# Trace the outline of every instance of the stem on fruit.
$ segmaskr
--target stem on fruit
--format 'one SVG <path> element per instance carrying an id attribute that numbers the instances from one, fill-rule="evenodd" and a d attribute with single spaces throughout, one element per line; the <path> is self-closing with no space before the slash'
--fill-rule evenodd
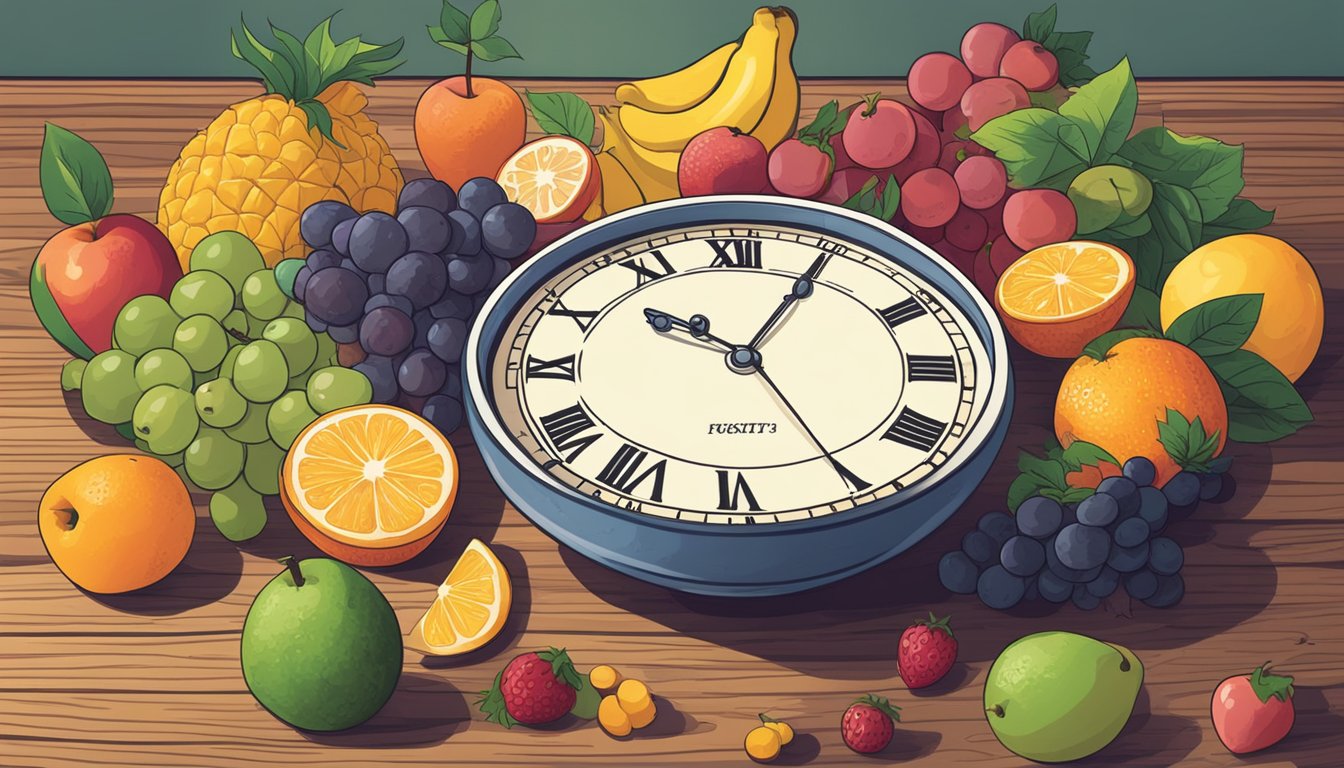
<path id="1" fill-rule="evenodd" d="M 1127 672 L 1131 670 L 1131 665 L 1128 659 L 1122 657 L 1122 661 L 1119 669 L 1123 672 Z"/>
<path id="2" fill-rule="evenodd" d="M 998 717 L 1001 718 L 1005 716 L 1005 712 L 1003 706 L 997 703 L 994 707 L 988 708 L 987 707 L 986 712 L 992 713 Z"/>
<path id="3" fill-rule="evenodd" d="M 226 329 L 228 334 L 237 340 L 243 343 L 249 343 L 254 340 L 241 331 L 234 329 Z"/>
<path id="4" fill-rule="evenodd" d="M 289 571 L 296 587 L 301 587 L 306 583 L 299 567 L 299 561 L 292 555 L 279 558 L 278 562 L 285 565 Z"/>
<path id="5" fill-rule="evenodd" d="M 473 55 L 469 39 L 467 46 L 465 72 L 464 76 L 466 89 L 466 98 L 470 99 L 475 97 L 472 87 L 472 71 Z"/>

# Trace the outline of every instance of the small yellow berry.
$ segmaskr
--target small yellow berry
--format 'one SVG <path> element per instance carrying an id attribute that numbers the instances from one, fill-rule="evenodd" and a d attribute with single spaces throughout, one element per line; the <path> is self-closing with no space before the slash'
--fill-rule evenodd
<path id="1" fill-rule="evenodd" d="M 794 732 L 792 728 L 788 723 L 780 721 L 772 721 L 764 723 L 764 727 L 768 728 L 778 733 L 781 741 L 781 745 L 787 745 L 794 739 Z"/>
<path id="2" fill-rule="evenodd" d="M 631 719 L 620 705 L 614 695 L 608 695 L 601 700 L 598 710 L 598 721 L 602 728 L 612 736 L 622 737 L 630 734 L 632 729 Z"/>
<path id="3" fill-rule="evenodd" d="M 617 670 L 608 665 L 600 665 L 593 668 L 589 674 L 590 681 L 595 688 L 604 691 L 614 688 L 621 682 L 621 678 Z"/>
<path id="4" fill-rule="evenodd" d="M 639 712 L 645 708 L 651 701 L 649 690 L 643 682 L 633 679 L 625 679 L 617 689 L 616 696 L 622 709 L 629 713 Z"/>
<path id="5" fill-rule="evenodd" d="M 650 724 L 654 719 L 656 712 L 656 704 L 650 699 L 645 707 L 639 710 L 632 712 L 626 711 L 632 727 L 636 729 L 642 728 Z"/>
<path id="6" fill-rule="evenodd" d="M 752 759 L 762 762 L 771 762 L 779 755 L 782 744 L 780 734 L 775 730 L 763 725 L 754 728 L 748 732 L 744 742 L 745 751 Z"/>

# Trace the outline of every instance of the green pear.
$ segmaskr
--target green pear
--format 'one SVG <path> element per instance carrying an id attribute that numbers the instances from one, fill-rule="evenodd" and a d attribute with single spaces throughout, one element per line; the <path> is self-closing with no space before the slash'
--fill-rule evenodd
<path id="1" fill-rule="evenodd" d="M 272 579 L 257 595 L 245 618 L 241 644 L 241 664 L 246 684 L 259 703 L 278 718 L 298 728 L 313 731 L 335 731 L 359 725 L 377 713 L 389 699 L 399 679 L 403 656 L 400 629 L 394 612 L 381 592 L 357 570 L 331 559 L 315 558 L 299 561 L 287 557 L 288 569 Z"/>
<path id="2" fill-rule="evenodd" d="M 1021 637 L 1002 651 L 990 669 L 984 688 L 985 715 L 996 737 L 1007 748 L 1021 757 L 1040 762 L 1061 762 L 1080 759 L 1101 750 L 1120 733 L 1130 716 L 1143 680 L 1143 664 L 1129 649 L 1070 632 L 1052 631 Z"/>

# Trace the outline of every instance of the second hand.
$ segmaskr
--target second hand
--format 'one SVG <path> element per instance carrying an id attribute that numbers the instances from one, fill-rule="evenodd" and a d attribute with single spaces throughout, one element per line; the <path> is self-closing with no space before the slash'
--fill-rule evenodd
<path id="1" fill-rule="evenodd" d="M 804 431 L 840 476 L 846 482 L 857 491 L 863 491 L 871 485 L 856 475 L 841 463 L 828 451 L 802 418 L 795 407 L 791 404 L 758 361 L 755 366 L 756 371 L 773 391 L 792 415 L 794 419 Z"/>

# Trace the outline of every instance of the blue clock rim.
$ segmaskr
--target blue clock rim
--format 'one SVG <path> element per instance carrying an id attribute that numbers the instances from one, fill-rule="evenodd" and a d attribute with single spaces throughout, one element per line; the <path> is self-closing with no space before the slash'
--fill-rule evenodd
<path id="1" fill-rule="evenodd" d="M 484 303 L 470 332 L 464 354 L 463 378 L 470 424 L 478 442 L 486 440 L 498 447 L 501 457 L 556 494 L 585 509 L 665 530 L 705 534 L 766 536 L 849 524 L 873 515 L 894 512 L 911 505 L 942 483 L 953 479 L 985 449 L 999 450 L 995 430 L 1011 417 L 1013 375 L 1005 330 L 995 310 L 966 276 L 939 254 L 898 228 L 866 214 L 815 201 L 762 195 L 727 195 L 675 199 L 642 205 L 595 221 L 550 244 L 512 272 Z M 914 267 L 882 249 L 894 239 L 936 268 L 936 274 L 918 273 L 937 286 L 967 317 L 990 356 L 991 384 L 985 406 L 963 441 L 966 449 L 953 454 L 949 460 L 895 497 L 881 497 L 820 517 L 750 526 L 683 520 L 636 512 L 583 494 L 556 480 L 526 456 L 501 422 L 487 383 L 500 336 L 524 300 L 559 271 L 598 250 L 650 233 L 693 226 L 746 225 L 754 224 L 795 227 L 852 241 L 906 268 Z M 506 496 L 521 495 L 505 487 Z"/>

